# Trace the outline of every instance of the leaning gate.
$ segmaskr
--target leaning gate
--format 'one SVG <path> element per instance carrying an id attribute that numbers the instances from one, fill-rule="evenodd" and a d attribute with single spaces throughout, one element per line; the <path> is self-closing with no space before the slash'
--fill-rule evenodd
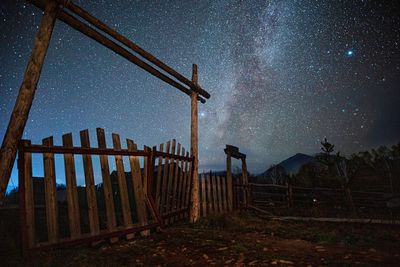
<path id="1" fill-rule="evenodd" d="M 88 129 L 80 132 L 80 147 L 73 146 L 72 134 L 65 134 L 62 138 L 62 146 L 53 145 L 53 137 L 44 138 L 41 145 L 33 145 L 29 140 L 22 140 L 19 146 L 18 155 L 20 210 L 22 241 L 25 250 L 34 250 L 42 248 L 50 248 L 100 240 L 115 240 L 123 235 L 130 240 L 137 231 L 146 236 L 150 230 L 180 220 L 188 218 L 188 211 L 193 172 L 193 158 L 175 139 L 159 146 L 159 151 L 156 147 L 150 148 L 145 146 L 143 150 L 139 150 L 133 140 L 126 138 L 126 148 L 122 148 L 119 134 L 112 134 L 113 148 L 107 148 L 104 130 L 97 127 L 97 138 L 98 144 L 96 148 L 90 145 Z M 41 154 L 43 158 L 43 179 L 32 178 L 32 154 Z M 58 167 L 57 171 L 65 174 L 65 188 L 59 189 L 56 183 L 57 179 L 54 154 L 61 154 L 64 162 L 63 170 Z M 76 157 L 82 157 L 85 186 L 77 186 Z M 102 182 L 96 185 L 93 164 L 94 158 L 100 162 Z M 116 171 L 110 173 L 109 158 L 114 158 Z M 125 173 L 127 162 L 130 170 Z M 64 192 L 66 197 L 62 198 Z"/>

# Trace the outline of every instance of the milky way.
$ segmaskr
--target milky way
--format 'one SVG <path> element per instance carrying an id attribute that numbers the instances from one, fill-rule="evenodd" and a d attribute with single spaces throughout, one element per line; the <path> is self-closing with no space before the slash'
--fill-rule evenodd
<path id="1" fill-rule="evenodd" d="M 211 93 L 211 99 L 204 105 L 200 104 L 200 170 L 223 169 L 225 160 L 223 149 L 226 143 L 236 145 L 248 155 L 249 171 L 255 173 L 263 171 L 270 165 L 298 152 L 318 153 L 320 140 L 326 136 L 339 150 L 347 154 L 385 144 L 389 145 L 400 141 L 399 101 L 400 97 L 400 25 L 398 1 L 157 1 L 75 1 L 81 6 L 171 66 L 190 78 L 192 62 L 199 65 L 199 83 Z M 58 21 L 57 22 L 23 138 L 39 143 L 46 136 L 53 135 L 56 143 L 61 144 L 61 134 L 72 132 L 78 145 L 78 131 L 88 128 L 94 136 L 95 127 L 104 127 L 107 133 L 118 132 L 123 137 L 132 137 L 139 144 L 153 145 L 174 138 L 189 148 L 190 98 Z M 1 0 L 0 101 L 0 138 L 3 138 L 11 111 L 14 104 L 41 16 L 41 11 L 24 1 Z M 40 160 L 34 166 L 34 174 L 41 175 Z M 14 167 L 12 184 L 16 184 L 16 172 Z"/>

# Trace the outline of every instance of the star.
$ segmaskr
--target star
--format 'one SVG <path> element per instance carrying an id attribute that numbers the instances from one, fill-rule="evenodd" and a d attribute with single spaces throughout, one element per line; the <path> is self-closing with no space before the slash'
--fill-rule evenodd
<path id="1" fill-rule="evenodd" d="M 354 55 L 354 51 L 350 49 L 351 50 L 347 50 L 346 52 L 346 56 L 349 57 L 353 57 Z"/>

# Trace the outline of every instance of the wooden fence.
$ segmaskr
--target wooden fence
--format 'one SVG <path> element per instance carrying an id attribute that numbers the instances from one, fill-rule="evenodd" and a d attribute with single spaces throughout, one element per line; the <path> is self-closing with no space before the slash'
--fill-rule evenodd
<path id="1" fill-rule="evenodd" d="M 232 182 L 225 177 L 218 176 L 214 175 L 207 175 L 203 174 L 198 182 L 200 183 L 199 187 L 201 211 L 201 216 L 205 217 L 209 215 L 213 215 L 222 214 L 233 210 L 233 199 Z"/>
<path id="2" fill-rule="evenodd" d="M 63 246 L 86 242 L 108 239 L 113 242 L 119 237 L 124 236 L 128 239 L 133 238 L 135 232 L 139 232 L 143 235 L 149 235 L 149 230 L 164 225 L 164 221 L 170 223 L 178 219 L 187 218 L 187 214 L 192 175 L 192 165 L 194 160 L 182 147 L 182 154 L 180 143 L 175 153 L 175 140 L 166 143 L 166 149 L 164 153 L 162 144 L 159 151 L 146 147 L 142 150 L 138 150 L 133 140 L 126 139 L 127 149 L 122 149 L 119 134 L 112 134 L 113 148 L 107 148 L 104 130 L 98 127 L 97 132 L 98 148 L 92 148 L 89 141 L 89 134 L 87 130 L 80 132 L 81 147 L 73 147 L 72 134 L 66 134 L 62 136 L 63 146 L 54 146 L 52 137 L 44 138 L 42 145 L 32 145 L 30 141 L 24 140 L 20 142 L 18 160 L 21 232 L 23 251 Z M 44 205 L 35 205 L 38 201 L 34 196 L 34 180 L 32 176 L 32 153 L 38 153 L 43 155 L 44 178 L 42 182 L 44 194 Z M 64 161 L 66 205 L 60 202 L 56 185 L 56 177 L 55 154 L 62 154 Z M 77 186 L 77 174 L 75 160 L 78 154 L 82 157 L 85 186 Z M 93 167 L 93 157 L 99 157 L 102 180 L 102 185 L 96 185 Z M 114 157 L 116 171 L 110 174 L 109 157 Z M 130 172 L 125 172 L 125 166 L 128 161 Z M 159 166 L 154 165 L 157 157 Z"/>
<path id="3" fill-rule="evenodd" d="M 177 220 L 189 217 L 189 207 L 191 187 L 193 172 L 193 157 L 189 157 L 189 152 L 178 143 L 176 147 L 176 140 L 174 139 L 164 144 L 160 144 L 158 152 L 154 146 L 153 149 L 153 166 L 155 166 L 155 162 L 157 159 L 157 165 L 155 170 L 156 182 L 154 190 L 156 209 L 163 219 L 164 224 L 170 224 Z"/>
<path id="4" fill-rule="evenodd" d="M 276 207 L 292 207 L 296 208 L 301 207 L 307 208 L 314 207 L 326 208 L 332 214 L 341 214 L 337 211 L 348 211 L 371 217 L 381 216 L 400 217 L 400 194 L 394 194 L 383 192 L 351 191 L 350 189 L 330 188 L 310 188 L 287 185 L 261 184 L 251 183 L 249 185 L 252 197 L 253 206 L 267 210 Z M 241 184 L 235 187 L 241 187 Z"/>

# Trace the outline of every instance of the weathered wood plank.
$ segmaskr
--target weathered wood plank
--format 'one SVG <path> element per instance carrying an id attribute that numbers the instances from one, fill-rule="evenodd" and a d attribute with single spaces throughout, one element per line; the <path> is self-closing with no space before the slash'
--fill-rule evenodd
<path id="1" fill-rule="evenodd" d="M 219 176 L 217 176 L 216 181 L 217 190 L 218 200 L 218 207 L 219 213 L 222 213 L 223 211 L 222 207 L 223 203 L 221 189 L 221 177 Z"/>
<path id="2" fill-rule="evenodd" d="M 91 235 L 97 235 L 100 231 L 98 211 L 97 205 L 97 201 L 95 191 L 95 186 L 92 161 L 91 155 L 84 154 L 82 155 L 85 178 L 85 184 L 86 190 L 88 211 L 90 230 Z M 80 132 L 81 147 L 90 148 L 90 143 L 88 130 L 84 130 Z"/>
<path id="3" fill-rule="evenodd" d="M 185 161 L 181 159 L 180 164 L 179 181 L 178 188 L 177 205 L 177 209 L 180 210 L 182 209 L 182 203 L 183 203 L 182 199 L 184 184 L 184 175 L 185 175 L 184 171 Z M 181 156 L 185 156 L 185 150 L 182 146 L 182 151 Z M 182 213 L 179 217 L 180 219 L 183 218 Z"/>
<path id="4" fill-rule="evenodd" d="M 106 212 L 106 218 L 107 230 L 111 232 L 116 230 L 117 223 L 116 222 L 115 208 L 113 194 L 112 185 L 110 175 L 108 156 L 106 155 L 99 155 L 103 184 L 104 196 Z M 104 129 L 100 128 L 96 129 L 97 134 L 98 148 L 107 148 Z M 109 239 L 112 243 L 118 240 L 117 238 Z"/>
<path id="5" fill-rule="evenodd" d="M 170 159 L 169 170 L 169 174 L 167 188 L 167 193 L 166 212 L 167 214 L 171 212 L 172 193 L 173 187 L 172 189 L 174 177 L 174 170 L 176 163 L 175 159 L 173 158 Z M 174 139 L 173 138 L 171 145 L 171 154 L 175 155 L 176 140 Z M 169 218 L 165 220 L 165 223 L 168 224 L 170 223 L 170 219 Z"/>
<path id="6" fill-rule="evenodd" d="M 190 150 L 191 154 L 194 158 L 192 169 L 193 176 L 191 180 L 191 190 L 190 211 L 189 216 L 190 222 L 194 223 L 199 219 L 200 215 L 199 192 L 198 161 L 199 163 L 198 154 L 198 105 L 197 101 L 198 93 L 192 90 L 191 97 L 191 145 Z M 193 84 L 198 85 L 198 76 L 197 65 L 193 63 L 192 70 L 192 80 Z"/>
<path id="7" fill-rule="evenodd" d="M 226 177 L 221 177 L 222 192 L 223 206 L 223 212 L 226 212 L 227 210 L 227 200 L 226 183 Z"/>
<path id="8" fill-rule="evenodd" d="M 24 153 L 24 167 L 23 165 L 25 175 L 24 179 L 25 189 L 25 198 L 26 218 L 27 236 L 28 248 L 34 247 L 35 241 L 35 217 L 34 198 L 33 189 L 32 166 L 32 157 L 31 153 Z M 25 139 L 24 144 L 26 145 L 30 145 L 31 141 Z"/>
<path id="9" fill-rule="evenodd" d="M 189 203 L 190 205 L 190 197 L 192 178 L 191 176 L 192 172 L 193 165 L 192 162 L 188 161 L 186 167 L 186 180 L 185 198 L 184 205 L 186 208 L 190 208 Z M 186 157 L 189 157 L 189 152 L 186 152 Z M 190 212 L 191 211 L 189 211 L 188 216 Z"/>
<path id="10" fill-rule="evenodd" d="M 59 239 L 58 210 L 56 191 L 56 178 L 55 169 L 54 154 L 48 153 L 43 153 L 44 163 L 44 178 L 45 192 L 46 218 L 48 238 L 49 243 L 56 243 Z M 49 137 L 42 140 L 42 144 L 45 146 L 53 146 L 53 137 Z"/>
<path id="11" fill-rule="evenodd" d="M 123 222 L 125 227 L 128 228 L 132 226 L 132 222 L 131 211 L 129 201 L 128 192 L 124 167 L 122 156 L 115 155 L 115 161 L 117 172 L 117 174 L 120 196 L 122 213 L 123 217 Z M 112 134 L 113 146 L 115 150 L 120 150 L 121 148 L 120 136 L 117 134 L 114 133 Z"/>
<path id="12" fill-rule="evenodd" d="M 80 218 L 78 197 L 75 166 L 74 155 L 70 154 L 64 154 L 64 161 L 66 182 L 66 186 L 68 209 L 68 216 L 70 233 L 70 237 L 73 239 L 77 238 L 81 235 Z M 72 133 L 69 133 L 62 136 L 63 144 L 64 147 L 73 147 Z"/>
<path id="13" fill-rule="evenodd" d="M 243 158 L 241 159 L 242 163 L 242 172 L 243 182 L 244 188 L 243 186 L 244 192 L 244 204 L 246 208 L 247 208 L 250 203 L 251 205 L 251 194 L 249 186 L 248 176 L 247 169 L 246 158 Z"/>
<path id="14" fill-rule="evenodd" d="M 159 210 L 160 210 L 161 199 L 162 179 L 162 164 L 163 160 L 162 156 L 159 156 L 158 159 L 157 175 L 156 186 L 156 198 L 155 196 L 156 204 L 156 209 Z M 160 152 L 164 152 L 164 144 L 160 144 L 159 149 Z"/>
<path id="15" fill-rule="evenodd" d="M 216 181 L 216 177 L 215 175 L 211 175 L 212 192 L 213 202 L 213 209 L 215 214 L 218 214 L 218 199 L 217 192 Z"/>
<path id="16" fill-rule="evenodd" d="M 233 186 L 232 179 L 231 160 L 231 156 L 227 155 L 227 188 L 228 210 L 230 213 L 233 209 Z"/>
<path id="17" fill-rule="evenodd" d="M 200 180 L 201 184 L 201 192 L 202 210 L 202 216 L 205 217 L 207 216 L 207 208 L 206 185 L 205 176 L 203 173 Z"/>
<path id="18" fill-rule="evenodd" d="M 181 160 L 177 159 L 175 161 L 175 172 L 173 182 L 173 189 L 171 203 L 171 211 L 176 211 L 177 209 L 177 190 L 179 178 L 180 161 Z M 176 155 L 180 155 L 181 151 L 181 145 L 182 144 L 178 143 L 177 148 Z M 175 219 L 175 217 L 173 217 L 172 216 L 171 221 L 172 223 Z"/>
<path id="19" fill-rule="evenodd" d="M 144 225 L 148 225 L 149 223 L 148 219 L 148 215 L 146 207 L 147 206 L 151 209 L 150 203 L 147 195 L 149 183 L 148 182 L 149 176 L 149 172 L 148 168 L 150 163 L 148 157 L 144 157 L 144 166 L 142 188 L 143 193 L 144 211 L 143 221 L 142 224 Z M 143 236 L 149 236 L 150 234 L 150 230 L 146 230 L 141 232 L 142 237 Z M 151 151 L 150 147 L 144 146 L 144 150 L 145 152 L 149 152 Z M 155 169 L 151 170 L 154 171 L 154 170 Z"/>
<path id="20" fill-rule="evenodd" d="M 160 213 L 162 214 L 166 214 L 166 204 L 168 195 L 167 192 L 168 177 L 169 165 L 169 158 L 167 157 L 165 157 L 165 162 L 163 168 L 163 177 L 161 194 L 161 198 Z M 170 153 L 170 142 L 169 140 L 166 144 L 166 153 Z"/>
<path id="21" fill-rule="evenodd" d="M 139 157 L 134 156 L 130 156 L 129 159 L 132 179 L 134 195 L 135 199 L 136 206 L 136 210 L 139 223 L 142 227 L 148 223 L 146 209 L 146 200 L 141 171 Z M 127 139 L 127 144 L 128 150 L 133 151 L 137 151 L 137 146 L 133 140 Z M 141 235 L 148 235 L 149 232 L 147 231 L 142 231 Z"/>
<path id="22" fill-rule="evenodd" d="M 214 213 L 213 204 L 212 191 L 211 184 L 211 180 L 210 175 L 207 175 L 206 183 L 207 191 L 207 198 L 208 214 L 212 214 Z"/>

